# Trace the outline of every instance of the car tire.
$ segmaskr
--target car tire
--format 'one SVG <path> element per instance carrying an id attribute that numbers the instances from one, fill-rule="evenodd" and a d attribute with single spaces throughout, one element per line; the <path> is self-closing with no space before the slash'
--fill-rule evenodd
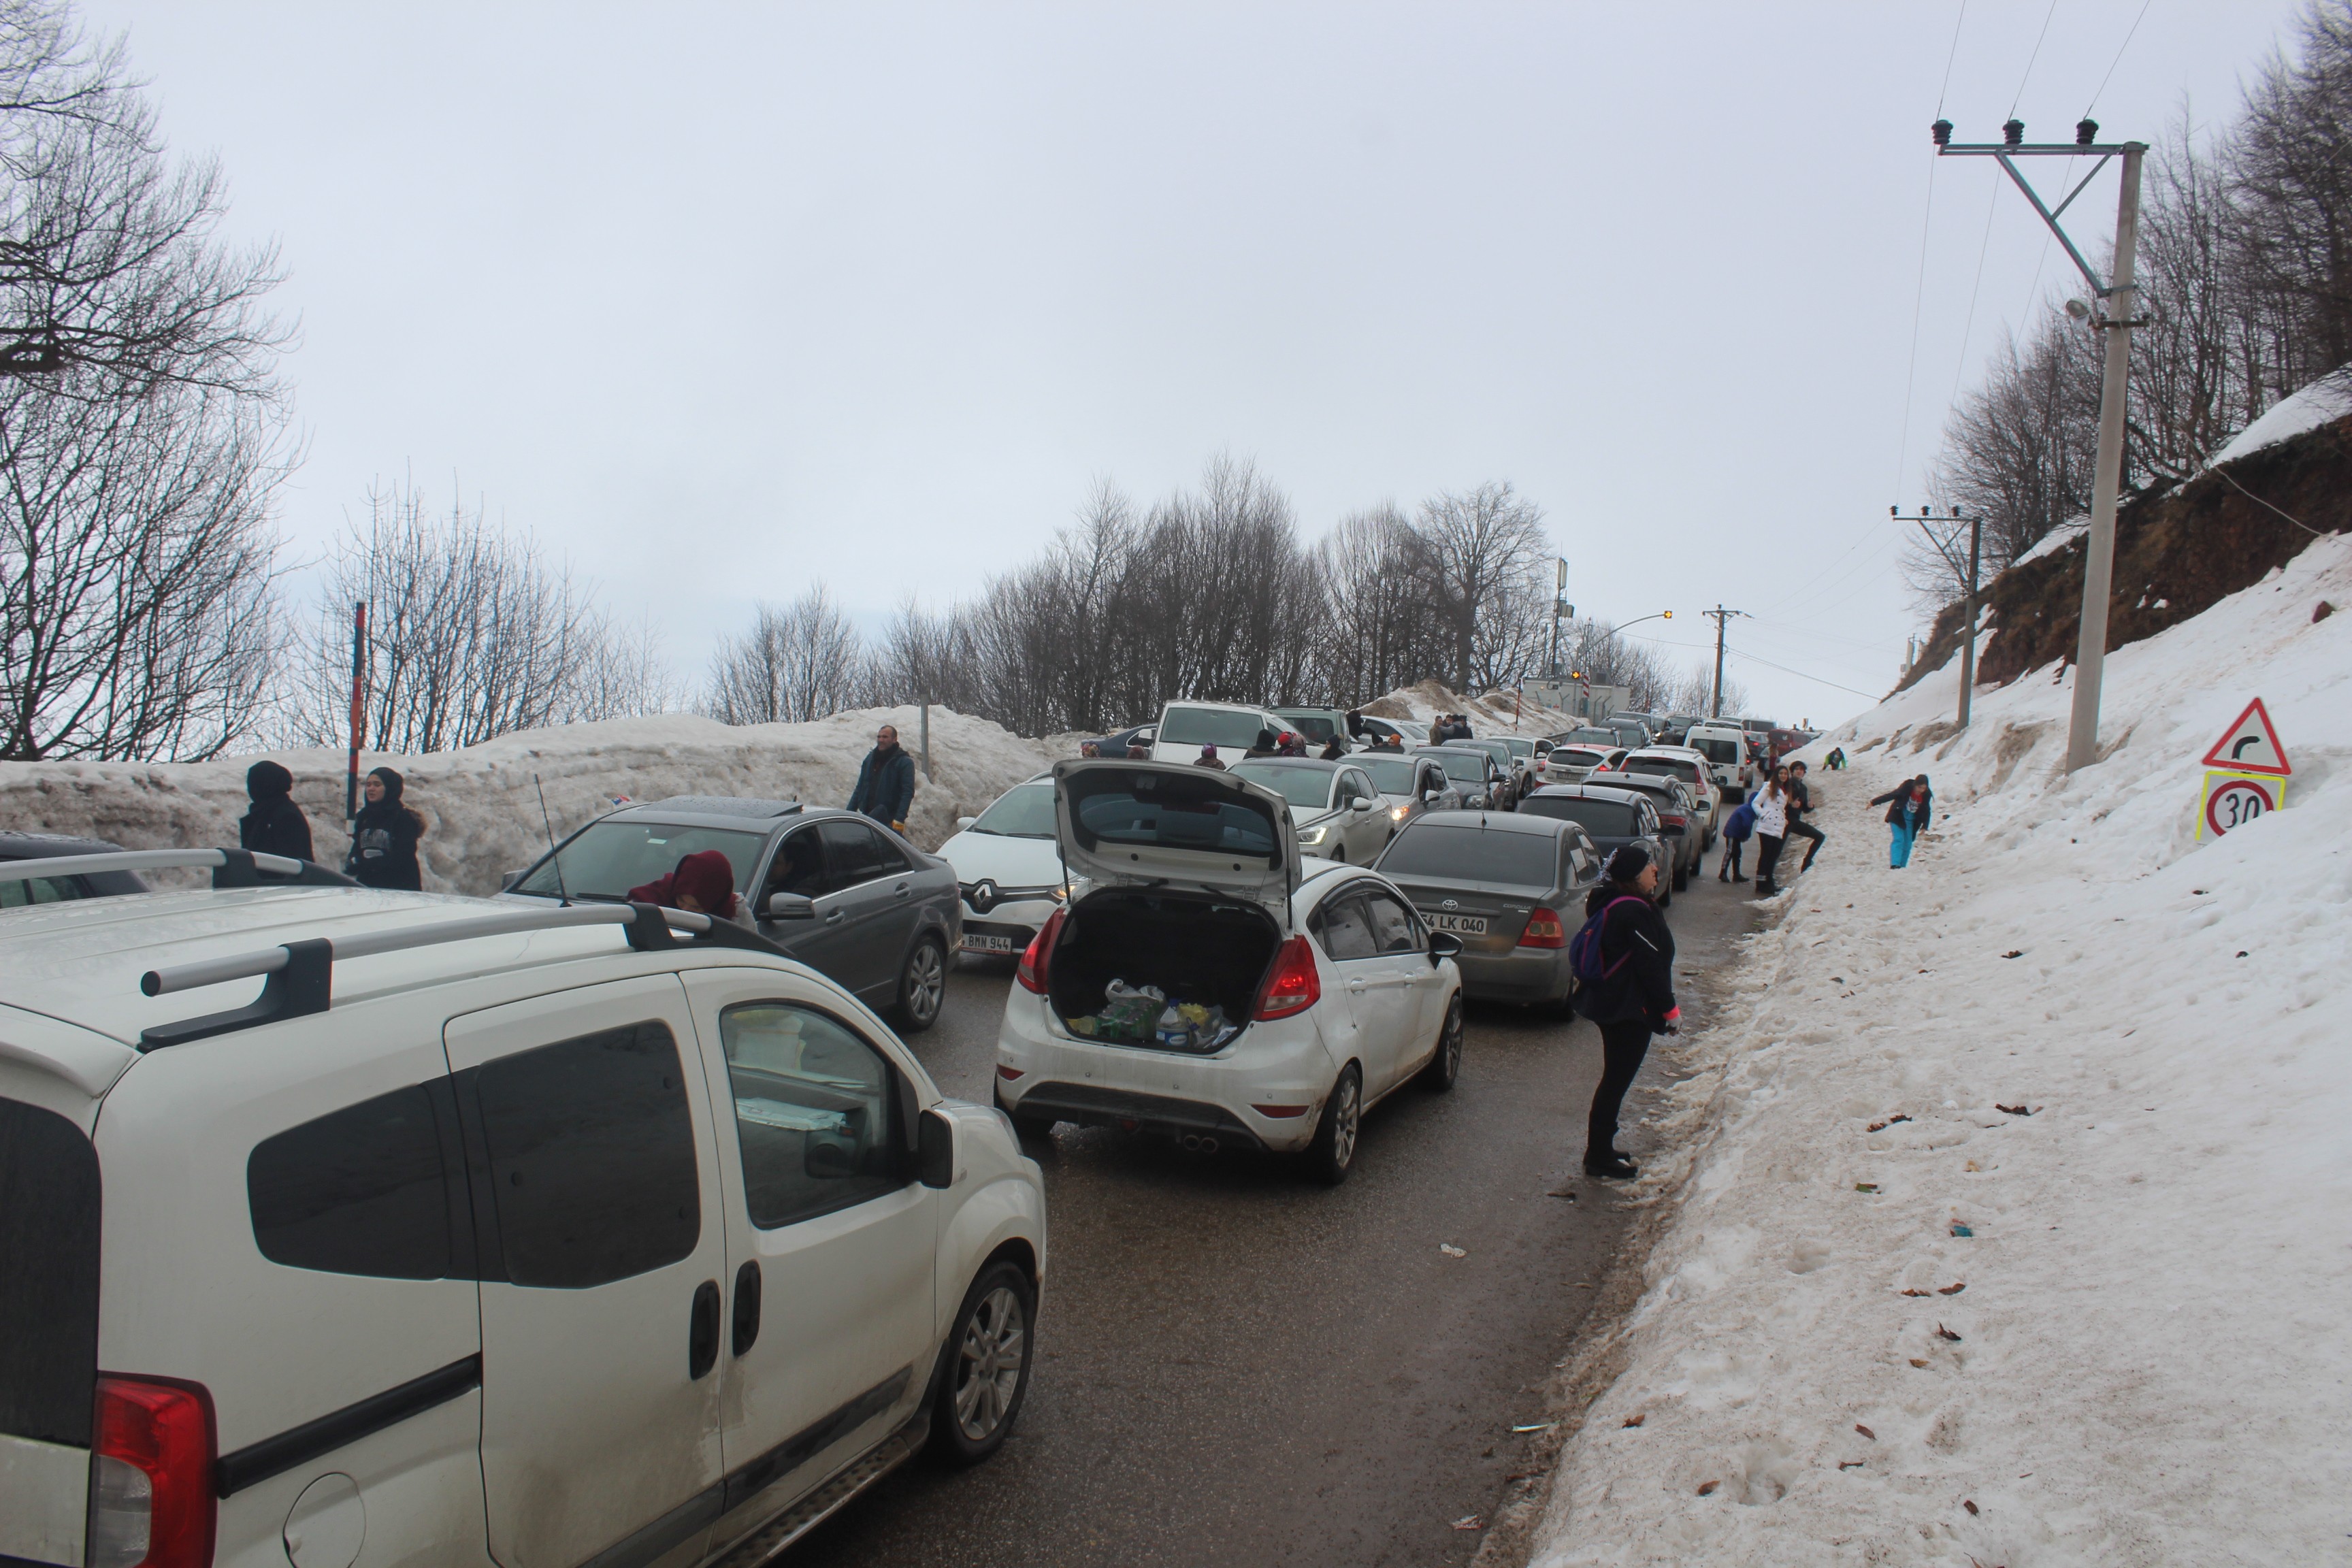
<path id="1" fill-rule="evenodd" d="M 1360 1071 L 1353 1062 L 1343 1068 L 1327 1099 L 1312 1142 L 1305 1157 L 1310 1173 L 1322 1184 L 1335 1186 L 1345 1182 L 1352 1167 L 1360 1129 L 1362 1105 Z"/>
<path id="2" fill-rule="evenodd" d="M 1422 1086 L 1432 1092 L 1448 1092 L 1457 1081 L 1464 1050 L 1465 1031 L 1462 994 L 1457 990 L 1452 997 L 1440 1031 L 1435 1053 L 1419 1076 Z"/>
<path id="3" fill-rule="evenodd" d="M 1024 1397 L 1032 1363 L 1036 1297 L 1027 1275 L 1013 1261 L 1000 1260 L 984 1268 L 967 1291 L 941 1352 L 929 1453 L 943 1464 L 962 1468 L 983 1462 L 1002 1447 L 1015 1422 Z"/>
<path id="4" fill-rule="evenodd" d="M 925 935 L 909 951 L 899 976 L 893 1013 L 902 1034 L 925 1031 L 936 1022 L 943 1005 L 947 966 L 944 948 L 936 936 Z"/>
<path id="5" fill-rule="evenodd" d="M 1674 872 L 1672 879 L 1672 888 L 1675 892 L 1684 890 L 1688 887 L 1689 867 L 1678 864 Z"/>

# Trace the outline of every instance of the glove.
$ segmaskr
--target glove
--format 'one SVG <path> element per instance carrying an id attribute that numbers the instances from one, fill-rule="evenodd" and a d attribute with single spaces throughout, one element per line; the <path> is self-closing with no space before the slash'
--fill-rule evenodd
<path id="1" fill-rule="evenodd" d="M 903 836 L 907 830 L 907 825 L 903 820 L 891 824 L 894 831 Z"/>

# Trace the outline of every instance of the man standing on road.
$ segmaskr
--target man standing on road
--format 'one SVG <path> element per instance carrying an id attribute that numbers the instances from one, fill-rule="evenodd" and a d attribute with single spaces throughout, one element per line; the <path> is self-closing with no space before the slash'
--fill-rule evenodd
<path id="1" fill-rule="evenodd" d="M 885 724 L 878 730 L 877 745 L 862 763 L 857 782 L 846 807 L 904 834 L 915 791 L 915 770 L 911 757 L 900 748 L 895 726 Z"/>
<path id="2" fill-rule="evenodd" d="M 1813 809 L 1806 783 L 1807 764 L 1799 760 L 1789 764 L 1789 791 L 1790 798 L 1788 837 L 1810 840 L 1807 851 L 1798 868 L 1801 873 L 1809 869 L 1825 839 L 1825 834 L 1802 818 Z"/>
<path id="3" fill-rule="evenodd" d="M 1599 960 L 1604 977 L 1578 990 L 1575 1008 L 1598 1025 L 1604 1046 L 1604 1068 L 1591 1107 L 1583 1168 L 1590 1176 L 1627 1179 L 1639 1173 L 1634 1162 L 1614 1147 L 1622 1100 L 1642 1066 L 1653 1032 L 1678 1033 L 1680 1012 L 1671 986 L 1675 941 L 1654 902 L 1660 872 L 1643 847 L 1630 845 L 1616 850 L 1606 866 L 1605 879 L 1587 896 L 1587 919 L 1601 919 Z"/>

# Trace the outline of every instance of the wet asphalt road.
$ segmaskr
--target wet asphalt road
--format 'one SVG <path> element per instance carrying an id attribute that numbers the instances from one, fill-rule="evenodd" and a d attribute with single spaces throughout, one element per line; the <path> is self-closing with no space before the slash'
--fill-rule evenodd
<path id="1" fill-rule="evenodd" d="M 1491 1512 L 1525 1451 L 1511 1425 L 1537 1418 L 1539 1385 L 1568 1348 L 1628 1220 L 1619 1194 L 1581 1174 L 1582 1123 L 1601 1059 L 1595 1028 L 1473 1005 L 1462 1077 L 1450 1095 L 1407 1086 L 1367 1116 L 1351 1179 L 1335 1190 L 1310 1184 L 1283 1161 L 1250 1154 L 1192 1155 L 1127 1134 L 1065 1126 L 1040 1157 L 1048 1193 L 1050 1253 L 1028 1398 L 1013 1437 L 988 1465 L 953 1473 L 919 1460 L 888 1478 L 794 1549 L 795 1568 L 824 1564 L 1458 1564 L 1474 1556 L 1482 1537 L 1450 1522 Z M 912 1043 L 946 1093 L 986 1102 L 1009 969 L 959 972 L 939 1026 Z M 1713 879 L 1715 856 L 1667 913 L 1678 942 L 1678 982 L 1721 963 L 1728 938 L 1753 928 L 1752 901 Z M 1638 1157 L 1650 1145 L 1636 1117 L 1655 1072 L 1645 1069 L 1620 1144 Z"/>

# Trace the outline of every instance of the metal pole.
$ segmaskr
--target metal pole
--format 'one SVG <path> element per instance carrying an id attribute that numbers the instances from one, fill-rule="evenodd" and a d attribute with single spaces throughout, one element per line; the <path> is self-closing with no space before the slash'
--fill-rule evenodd
<path id="1" fill-rule="evenodd" d="M 919 729 L 919 746 L 924 775 L 927 781 L 932 780 L 931 762 L 929 742 L 929 702 L 925 701 L 920 706 Z"/>
<path id="2" fill-rule="evenodd" d="M 1717 638 L 1713 694 L 1710 717 L 1719 718 L 1721 713 L 1723 675 L 1725 657 L 1725 629 L 1728 616 L 1720 603 L 1713 616 L 1717 620 Z"/>
<path id="3" fill-rule="evenodd" d="M 366 603 L 362 601 L 353 604 L 354 623 L 346 802 L 346 821 L 355 818 L 359 808 L 359 757 L 364 731 Z"/>
<path id="4" fill-rule="evenodd" d="M 2105 297 L 2106 342 L 2092 516 L 2086 542 L 2084 591 L 2066 765 L 2069 773 L 2095 761 L 2105 646 L 2107 630 L 2116 521 L 2119 489 L 2132 323 L 2137 306 L 2136 256 L 2140 174 L 2144 147 L 2133 142 L 2123 153 L 2113 277 Z"/>
<path id="5" fill-rule="evenodd" d="M 1961 654 L 1960 687 L 1957 726 L 1964 731 L 1969 726 L 1975 672 L 1975 645 L 1978 626 L 1981 517 L 1980 513 L 1970 518 L 1970 549 L 1964 621 L 1964 640 Z"/>

